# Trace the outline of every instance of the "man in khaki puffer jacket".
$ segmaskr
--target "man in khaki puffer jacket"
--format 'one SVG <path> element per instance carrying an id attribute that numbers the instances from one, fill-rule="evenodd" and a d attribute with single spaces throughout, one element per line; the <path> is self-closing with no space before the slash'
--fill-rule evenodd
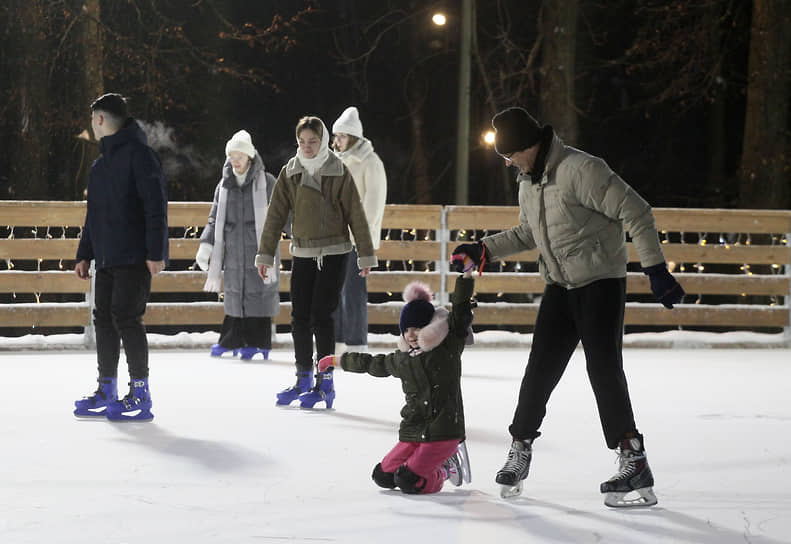
<path id="1" fill-rule="evenodd" d="M 496 130 L 495 149 L 510 165 L 518 166 L 520 223 L 508 230 L 486 237 L 474 244 L 461 244 L 454 252 L 468 255 L 479 265 L 530 249 L 539 249 L 539 271 L 547 283 L 536 320 L 532 346 L 510 432 L 513 441 L 506 464 L 495 476 L 505 498 L 519 493 L 529 470 L 533 440 L 542 434 L 538 430 L 545 415 L 547 403 L 579 341 L 583 342 L 589 378 L 595 395 L 606 444 L 611 449 L 619 448 L 620 472 L 600 486 L 608 506 L 655 505 L 652 474 L 646 461 L 643 438 L 636 427 L 622 361 L 622 346 L 628 257 L 624 229 L 628 230 L 644 271 L 650 278 L 653 294 L 668 308 L 681 301 L 684 291 L 667 270 L 650 206 L 601 159 L 564 144 L 549 125 L 541 126 L 525 109 L 513 107 L 496 114 L 492 122 Z"/>

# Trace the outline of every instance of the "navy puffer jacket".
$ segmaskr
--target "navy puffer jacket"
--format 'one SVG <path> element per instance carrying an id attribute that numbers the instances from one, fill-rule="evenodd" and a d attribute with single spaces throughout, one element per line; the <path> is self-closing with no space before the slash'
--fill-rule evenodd
<path id="1" fill-rule="evenodd" d="M 77 261 L 95 259 L 96 269 L 145 263 L 146 260 L 159 261 L 168 259 L 167 198 L 164 179 L 159 159 L 147 144 L 147 139 L 139 124 L 130 118 L 117 133 L 101 138 L 99 143 L 100 155 L 91 166 L 87 197 L 87 209 L 85 223 L 77 251 Z"/>

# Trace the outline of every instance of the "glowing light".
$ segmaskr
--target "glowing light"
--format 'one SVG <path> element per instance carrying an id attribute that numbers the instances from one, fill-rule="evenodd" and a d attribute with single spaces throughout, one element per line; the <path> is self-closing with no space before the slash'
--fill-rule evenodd
<path id="1" fill-rule="evenodd" d="M 446 16 L 442 13 L 435 13 L 432 17 L 432 21 L 435 25 L 439 26 L 443 26 L 446 24 L 447 20 Z"/>
<path id="2" fill-rule="evenodd" d="M 483 138 L 484 142 L 488 145 L 493 145 L 495 140 L 495 134 L 494 132 L 490 130 L 491 131 L 486 131 L 483 136 Z"/>

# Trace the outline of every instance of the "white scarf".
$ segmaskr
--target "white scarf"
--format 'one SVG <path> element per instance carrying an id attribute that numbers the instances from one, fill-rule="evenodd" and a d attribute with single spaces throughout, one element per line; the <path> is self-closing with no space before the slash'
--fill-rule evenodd
<path id="1" fill-rule="evenodd" d="M 302 150 L 298 148 L 296 156 L 297 159 L 312 177 L 315 173 L 329 158 L 329 133 L 322 120 L 322 132 L 321 141 L 317 155 L 312 158 L 308 158 L 303 155 Z M 299 144 L 298 138 L 296 143 Z"/>
<path id="2" fill-rule="evenodd" d="M 203 290 L 209 292 L 220 292 L 222 284 L 222 264 L 224 245 L 223 241 L 224 235 L 224 227 L 226 215 L 228 188 L 221 186 L 219 195 L 217 212 L 215 222 L 214 241 L 208 274 Z M 256 240 L 260 239 L 267 213 L 268 205 L 265 170 L 262 163 L 262 167 L 256 175 L 252 187 L 255 220 Z M 254 167 L 251 162 L 250 168 Z"/>

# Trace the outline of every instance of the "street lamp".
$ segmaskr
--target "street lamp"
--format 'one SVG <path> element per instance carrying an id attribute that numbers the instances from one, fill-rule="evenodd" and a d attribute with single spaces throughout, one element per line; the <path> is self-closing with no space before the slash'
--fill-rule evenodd
<path id="1" fill-rule="evenodd" d="M 455 184 L 455 204 L 460 205 L 468 205 L 469 166 L 470 106 L 471 46 L 472 40 L 472 17 L 473 5 L 472 0 L 461 0 L 460 13 L 459 46 L 458 98 L 457 121 L 456 177 Z M 445 14 L 438 12 L 432 16 L 432 22 L 438 26 L 444 26 L 447 21 Z"/>

